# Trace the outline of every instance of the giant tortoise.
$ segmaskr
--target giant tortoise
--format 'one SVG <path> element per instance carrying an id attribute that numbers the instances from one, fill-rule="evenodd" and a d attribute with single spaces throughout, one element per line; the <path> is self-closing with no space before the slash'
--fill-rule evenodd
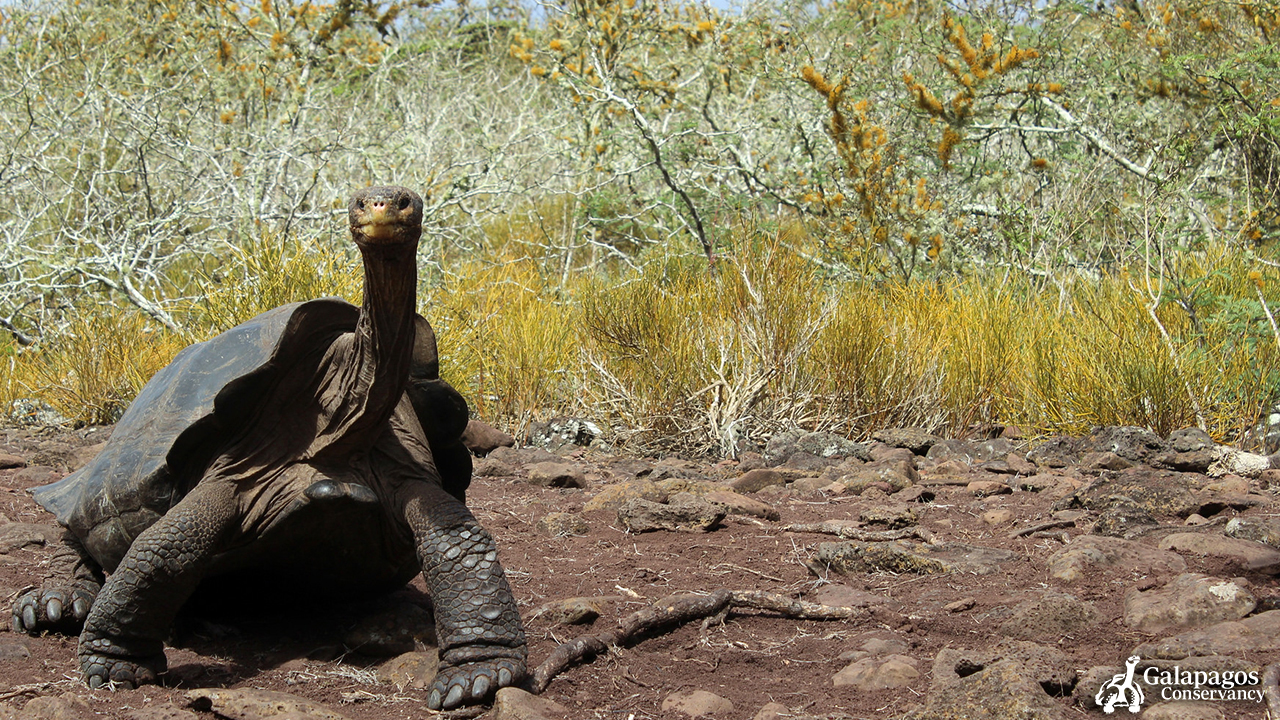
<path id="1" fill-rule="evenodd" d="M 459 439 L 467 421 L 467 403 L 438 374 L 435 338 L 428 323 L 416 313 L 416 250 L 421 232 L 422 200 L 409 189 L 375 186 L 356 192 L 349 206 L 350 231 L 364 261 L 364 301 L 359 309 L 337 298 L 283 305 L 184 351 L 150 380 L 119 421 L 103 451 L 83 469 L 32 493 L 66 528 L 65 575 L 19 597 L 12 608 L 15 631 L 33 633 L 49 629 L 80 630 L 78 656 L 88 685 L 153 683 L 167 667 L 162 643 L 178 610 L 205 578 L 215 577 L 253 599 L 268 585 L 298 593 L 317 587 L 361 593 L 395 589 L 422 572 L 434 607 L 441 664 L 427 701 L 434 710 L 480 701 L 525 675 L 526 645 L 521 620 L 491 538 L 463 504 L 471 471 L 470 458 Z"/>

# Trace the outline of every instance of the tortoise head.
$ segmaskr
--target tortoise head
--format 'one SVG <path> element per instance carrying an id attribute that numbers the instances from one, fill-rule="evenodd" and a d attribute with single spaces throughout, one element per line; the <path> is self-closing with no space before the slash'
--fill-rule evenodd
<path id="1" fill-rule="evenodd" d="M 390 246 L 416 243 L 420 237 L 423 214 L 423 203 L 418 194 L 406 188 L 395 186 L 380 186 L 361 189 L 355 192 L 349 204 L 349 222 L 353 239 L 361 246 Z"/>

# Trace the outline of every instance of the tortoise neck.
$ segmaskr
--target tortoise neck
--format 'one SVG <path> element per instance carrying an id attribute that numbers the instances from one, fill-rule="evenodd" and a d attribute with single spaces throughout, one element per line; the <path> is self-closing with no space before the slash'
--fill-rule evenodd
<path id="1" fill-rule="evenodd" d="M 407 385 L 414 344 L 417 270 L 416 272 L 416 243 L 391 247 L 360 247 L 364 269 L 364 297 L 353 339 L 354 387 L 350 387 L 348 397 L 355 399 L 363 405 L 356 423 L 362 427 L 380 426 L 392 413 Z"/>

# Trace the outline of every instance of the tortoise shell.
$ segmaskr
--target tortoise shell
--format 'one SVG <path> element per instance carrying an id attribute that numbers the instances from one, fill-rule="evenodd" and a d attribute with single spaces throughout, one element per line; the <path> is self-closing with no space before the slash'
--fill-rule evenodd
<path id="1" fill-rule="evenodd" d="M 115 426 L 106 447 L 88 464 L 57 482 L 32 489 L 32 495 L 80 540 L 87 552 L 105 569 L 113 572 L 137 536 L 172 508 L 198 482 L 215 455 L 238 429 L 248 426 L 259 404 L 290 359 L 328 344 L 355 328 L 360 309 L 341 299 L 328 298 L 280 306 L 257 316 L 213 338 L 185 348 L 146 384 Z M 418 316 L 410 383 L 406 389 L 435 454 L 439 455 L 444 487 L 459 496 L 470 479 L 470 458 L 455 448 L 467 421 L 467 403 L 439 377 L 434 333 L 426 320 Z"/>

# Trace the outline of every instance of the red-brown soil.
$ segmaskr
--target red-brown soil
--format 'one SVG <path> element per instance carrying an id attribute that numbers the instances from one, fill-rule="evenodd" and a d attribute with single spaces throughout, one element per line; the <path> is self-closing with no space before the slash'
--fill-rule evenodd
<path id="1" fill-rule="evenodd" d="M 555 679 L 544 695 L 572 709 L 572 717 L 632 719 L 684 716 L 662 710 L 663 699 L 678 691 L 706 690 L 731 700 L 735 709 L 727 718 L 751 718 L 768 702 L 782 703 L 795 714 L 861 718 L 898 718 L 927 697 L 931 660 L 943 648 L 984 648 L 994 643 L 1004 610 L 1046 588 L 1069 592 L 1094 604 L 1104 621 L 1084 633 L 1039 640 L 1067 654 L 1081 673 L 1095 665 L 1120 666 L 1128 652 L 1151 637 L 1130 630 L 1119 620 L 1129 579 L 1097 574 L 1066 587 L 1049 577 L 1045 560 L 1064 545 L 1057 538 L 1009 539 L 1010 530 L 1049 521 L 1055 494 L 1024 492 L 979 499 L 962 486 L 937 486 L 935 500 L 923 506 L 921 524 L 945 540 L 1013 550 L 1023 557 L 991 574 L 816 576 L 804 565 L 830 536 L 782 531 L 784 524 L 855 518 L 871 503 L 858 497 L 800 495 L 769 498 L 781 517 L 779 522 L 731 517 L 720 528 L 705 534 L 666 532 L 627 534 L 610 510 L 585 514 L 591 529 L 585 536 L 551 537 L 536 528 L 539 519 L 552 511 L 578 511 L 607 478 L 607 460 L 591 454 L 579 462 L 592 485 L 586 489 L 543 488 L 512 478 L 476 478 L 468 498 L 474 513 L 496 537 L 503 563 L 525 617 L 533 666 L 562 641 L 608 627 L 618 618 L 674 594 L 756 589 L 812 600 L 828 580 L 863 592 L 874 600 L 868 617 L 844 621 L 805 621 L 756 612 L 730 615 L 724 624 L 690 624 L 570 669 Z M 169 652 L 169 684 L 132 691 L 91 691 L 78 682 L 74 637 L 0 634 L 0 645 L 19 643 L 30 656 L 0 660 L 0 702 L 16 713 L 32 698 L 70 693 L 88 698 L 94 713 L 104 717 L 174 717 L 171 708 L 187 709 L 186 690 L 213 686 L 273 689 L 321 702 L 350 718 L 426 718 L 425 691 L 378 682 L 374 670 L 387 659 L 344 652 L 340 642 L 345 629 L 389 602 L 426 603 L 420 581 L 383 604 L 350 603 L 313 608 L 267 607 L 250 617 L 183 618 Z M 53 520 L 25 491 L 34 478 L 54 479 L 64 473 L 75 447 L 102 440 L 102 432 L 0 430 L 0 450 L 26 458 L 29 468 L 0 471 L 0 521 L 53 524 Z M 832 677 L 850 661 L 840 657 L 872 637 L 900 639 L 922 674 L 910 687 L 869 693 L 833 687 Z M 50 547 L 31 546 L 0 555 L 0 600 L 6 608 L 20 590 L 41 581 Z M 610 598 L 595 626 L 554 626 L 534 611 L 548 601 L 582 596 Z M 1280 595 L 1275 577 L 1249 573 L 1222 559 L 1187 557 L 1187 570 L 1227 578 L 1245 576 L 1260 599 Z M 1235 703 L 1217 706 L 1230 718 L 1264 718 L 1264 704 Z M 1105 717 L 1066 696 L 1058 700 L 1065 716 Z M 998 507 L 1012 511 L 1009 523 L 990 525 L 982 514 Z M 943 606 L 963 598 L 974 598 L 972 609 L 951 613 Z M 1280 658 L 1242 652 L 1241 656 L 1264 665 Z M 1272 514 L 1274 506 L 1249 509 L 1251 515 Z M 1072 538 L 1088 529 L 1067 528 Z M 1064 472 L 1087 481 L 1078 470 Z"/>

